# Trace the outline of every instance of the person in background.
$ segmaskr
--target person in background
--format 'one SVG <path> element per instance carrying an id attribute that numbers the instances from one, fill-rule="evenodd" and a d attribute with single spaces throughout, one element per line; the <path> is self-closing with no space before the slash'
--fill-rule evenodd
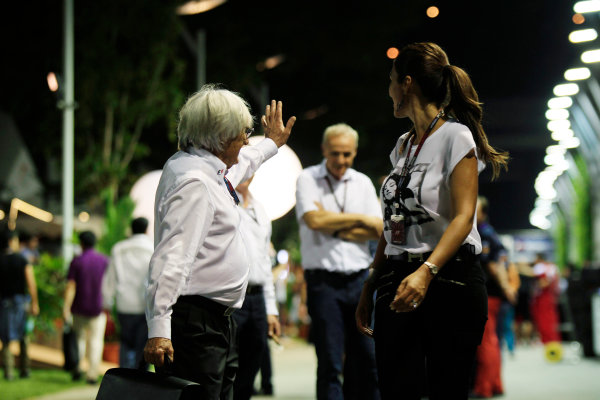
<path id="1" fill-rule="evenodd" d="M 501 353 L 497 333 L 498 316 L 502 302 L 506 299 L 513 305 L 516 301 L 516 292 L 509 284 L 507 272 L 505 267 L 506 251 L 493 227 L 488 221 L 489 205 L 487 198 L 479 195 L 477 203 L 477 229 L 481 238 L 482 251 L 479 256 L 486 278 L 486 287 L 488 298 L 488 317 L 481 343 L 477 348 L 476 359 L 477 363 L 473 389 L 471 397 L 484 398 L 490 398 L 495 395 L 502 395 L 504 391 L 501 375 Z"/>
<path id="2" fill-rule="evenodd" d="M 103 277 L 109 263 L 109 258 L 95 250 L 96 236 L 92 231 L 84 231 L 79 234 L 79 239 L 82 252 L 71 261 L 67 276 L 67 284 L 64 297 L 63 317 L 67 324 L 71 322 L 77 337 L 80 362 L 80 366 L 71 372 L 74 380 L 81 379 L 81 363 L 84 358 L 88 359 L 89 366 L 86 372 L 86 382 L 90 384 L 97 384 L 104 343 L 104 336 L 107 318 L 103 310 L 102 287 Z"/>
<path id="3" fill-rule="evenodd" d="M 145 315 L 145 291 L 149 264 L 154 248 L 153 241 L 146 233 L 148 226 L 148 220 L 142 217 L 132 219 L 131 226 L 132 236 L 115 244 L 111 252 L 111 260 L 104 277 L 102 290 L 105 310 L 111 312 L 115 303 L 120 330 L 120 338 L 119 363 L 121 367 L 128 368 L 147 367 L 143 363 L 143 351 L 147 338 L 148 333 Z"/>
<path id="4" fill-rule="evenodd" d="M 515 263 L 508 259 L 508 255 L 501 258 L 501 262 L 506 268 L 508 280 L 508 285 L 511 287 L 515 294 L 515 298 L 514 302 L 511 302 L 506 299 L 503 300 L 498 317 L 497 335 L 501 352 L 505 343 L 510 356 L 514 356 L 515 344 L 516 344 L 515 333 L 515 310 L 519 295 L 519 289 L 521 285 L 521 280 L 518 269 Z"/>
<path id="5" fill-rule="evenodd" d="M 261 120 L 266 138 L 253 146 L 246 146 L 253 131 L 254 122 L 247 103 L 237 94 L 213 85 L 204 85 L 201 90 L 190 97 L 181 109 L 178 127 L 178 151 L 165 163 L 155 197 L 155 249 L 150 262 L 149 279 L 146 295 L 146 315 L 149 332 L 144 352 L 145 360 L 160 369 L 170 360 L 170 368 L 175 376 L 200 383 L 204 399 L 233 399 L 233 385 L 238 363 L 234 320 L 231 316 L 234 311 L 241 308 L 246 294 L 249 270 L 245 239 L 240 232 L 241 217 L 238 197 L 234 187 L 254 174 L 262 163 L 277 153 L 278 149 L 286 143 L 296 119 L 292 116 L 284 126 L 282 118 L 283 108 L 282 102 L 270 102 Z"/>
<path id="6" fill-rule="evenodd" d="M 10 342 L 18 340 L 20 344 L 20 378 L 26 378 L 30 377 L 30 362 L 28 354 L 28 341 L 25 330 L 26 321 L 28 312 L 35 316 L 39 314 L 39 308 L 36 283 L 32 265 L 18 252 L 19 247 L 18 238 L 15 232 L 6 229 L 1 232 L 0 277 L 0 340 L 2 344 L 2 360 L 5 380 L 13 380 L 14 357 L 9 348 Z"/>
<path id="7" fill-rule="evenodd" d="M 478 190 L 478 173 L 484 162 L 491 163 L 494 178 L 506 164 L 507 154 L 498 152 L 489 145 L 481 123 L 482 111 L 477 94 L 467 73 L 462 69 L 449 63 L 446 53 L 435 43 L 413 43 L 403 47 L 393 62 L 388 93 L 393 102 L 393 113 L 396 118 L 409 118 L 413 124 L 412 129 L 400 137 L 390 155 L 392 170 L 381 189 L 384 229 L 372 264 L 373 272 L 364 286 L 356 316 L 358 329 L 375 340 L 380 391 L 384 399 L 421 399 L 426 382 L 429 399 L 468 399 L 469 380 L 477 347 L 481 340 L 487 316 L 487 298 L 482 269 L 477 256 L 481 251 L 481 242 L 476 225 L 476 206 Z M 375 327 L 371 329 L 372 312 L 375 307 Z"/>
<path id="8" fill-rule="evenodd" d="M 261 203 L 254 198 L 248 189 L 253 177 L 237 185 L 236 190 L 240 199 L 241 216 L 240 231 L 246 244 L 249 268 L 249 275 L 245 298 L 241 309 L 233 314 L 237 327 L 239 363 L 239 368 L 234 384 L 234 399 L 249 399 L 253 394 L 255 378 L 258 372 L 268 344 L 266 338 L 271 337 L 277 340 L 281 333 L 272 274 L 271 270 L 270 245 L 272 228 L 270 219 Z"/>
<path id="9" fill-rule="evenodd" d="M 38 264 L 40 256 L 39 249 L 39 239 L 37 235 L 33 235 L 27 232 L 21 232 L 19 235 L 20 251 L 21 255 L 25 257 L 29 264 L 34 266 Z"/>
<path id="10" fill-rule="evenodd" d="M 533 272 L 535 279 L 534 293 L 531 304 L 531 313 L 533 321 L 539 335 L 541 342 L 545 345 L 551 342 L 561 342 L 561 335 L 559 329 L 558 301 L 559 291 L 559 272 L 557 267 L 554 263 L 547 261 L 543 253 L 537 253 L 533 268 Z"/>
<path id="11" fill-rule="evenodd" d="M 297 181 L 296 196 L 296 215 L 299 222 L 300 232 L 302 261 L 307 288 L 307 304 L 311 322 L 311 337 L 314 342 L 318 361 L 317 372 L 317 398 L 334 400 L 341 399 L 379 399 L 373 343 L 359 333 L 354 327 L 354 312 L 358 304 L 362 285 L 367 277 L 370 263 L 372 259 L 368 245 L 369 240 L 380 236 L 383 227 L 375 189 L 370 179 L 365 175 L 351 168 L 357 153 L 358 133 L 347 124 L 341 123 L 327 127 L 324 132 L 321 146 L 324 159 L 321 163 L 304 169 Z M 343 374 L 343 384 L 340 378 Z"/>

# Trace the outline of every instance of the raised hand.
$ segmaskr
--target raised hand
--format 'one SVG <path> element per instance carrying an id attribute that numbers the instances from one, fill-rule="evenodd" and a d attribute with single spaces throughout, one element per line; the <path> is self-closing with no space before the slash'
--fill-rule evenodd
<path id="1" fill-rule="evenodd" d="M 284 127 L 282 116 L 283 112 L 283 105 L 281 101 L 272 100 L 270 105 L 267 105 L 265 111 L 265 115 L 262 116 L 261 121 L 265 133 L 265 137 L 272 139 L 279 148 L 286 143 L 291 133 L 292 128 L 296 120 L 295 116 L 291 116 Z"/>

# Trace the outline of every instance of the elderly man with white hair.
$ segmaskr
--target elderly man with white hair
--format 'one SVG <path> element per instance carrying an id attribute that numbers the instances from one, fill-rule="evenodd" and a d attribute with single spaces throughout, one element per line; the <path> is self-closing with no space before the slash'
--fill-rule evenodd
<path id="1" fill-rule="evenodd" d="M 231 314 L 242 305 L 246 291 L 249 270 L 245 244 L 239 229 L 241 218 L 234 186 L 250 177 L 262 163 L 277 153 L 277 149 L 287 142 L 296 118 L 292 116 L 284 126 L 282 119 L 282 103 L 273 101 L 267 107 L 261 120 L 266 139 L 253 146 L 246 146 L 254 124 L 248 105 L 238 94 L 207 84 L 201 90 L 189 98 L 181 110 L 178 131 L 179 150 L 165 164 L 155 197 L 155 249 L 150 264 L 146 311 L 149 333 L 144 352 L 146 360 L 160 369 L 168 358 L 172 363 L 171 370 L 173 375 L 200 383 L 205 393 L 202 399 L 231 399 L 237 364 L 235 329 Z"/>

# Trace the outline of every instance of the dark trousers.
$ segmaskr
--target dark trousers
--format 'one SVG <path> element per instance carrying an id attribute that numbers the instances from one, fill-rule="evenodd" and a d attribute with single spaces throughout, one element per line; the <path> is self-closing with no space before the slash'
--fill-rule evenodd
<path id="1" fill-rule="evenodd" d="M 487 316 L 487 296 L 482 271 L 476 256 L 465 255 L 461 261 L 453 260 L 446 264 L 430 285 L 424 300 L 415 311 L 399 313 L 390 310 L 389 306 L 401 281 L 420 266 L 421 262 L 404 262 L 387 260 L 381 267 L 381 277 L 377 283 L 374 333 L 379 381 L 382 399 L 396 399 L 419 400 L 427 392 L 430 400 L 449 399 L 468 399 L 470 375 L 477 347 L 481 340 Z"/>
<path id="2" fill-rule="evenodd" d="M 242 308 L 233 314 L 237 327 L 239 367 L 234 384 L 234 399 L 239 400 L 246 399 L 250 399 L 253 393 L 255 378 L 259 370 L 264 352 L 267 342 L 268 327 L 265 302 L 262 292 L 259 293 L 247 294 L 244 302 Z"/>
<path id="3" fill-rule="evenodd" d="M 317 370 L 317 396 L 318 400 L 359 399 L 364 400 L 379 399 L 379 395 L 373 342 L 357 330 L 355 320 L 355 314 L 364 281 L 368 275 L 368 269 L 349 275 L 327 272 L 323 270 L 305 270 L 305 276 L 307 287 L 307 305 L 311 320 L 311 336 L 314 341 L 318 363 Z M 344 376 L 343 383 L 339 377 Z"/>
<path id="4" fill-rule="evenodd" d="M 120 329 L 120 338 L 119 363 L 121 368 L 138 368 L 143 358 L 143 351 L 148 335 L 146 319 L 144 314 L 131 314 L 117 313 Z M 147 368 L 147 363 L 142 364 Z"/>
<path id="5" fill-rule="evenodd" d="M 226 307 L 200 296 L 180 296 L 174 306 L 171 320 L 172 332 L 172 343 L 174 350 L 174 358 L 172 368 L 173 374 L 178 377 L 200 383 L 204 391 L 201 400 L 233 400 L 233 384 L 238 366 L 238 358 L 236 349 L 235 322 L 231 316 L 224 315 Z"/>
<path id="6" fill-rule="evenodd" d="M 263 394 L 273 394 L 272 373 L 272 367 L 270 347 L 269 347 L 268 342 L 264 350 L 261 362 L 260 370 L 261 380 L 261 384 L 260 384 Z"/>

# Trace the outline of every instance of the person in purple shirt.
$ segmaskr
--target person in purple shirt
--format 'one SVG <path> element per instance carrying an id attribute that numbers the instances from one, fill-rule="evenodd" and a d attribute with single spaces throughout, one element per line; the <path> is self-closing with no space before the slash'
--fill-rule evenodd
<path id="1" fill-rule="evenodd" d="M 63 309 L 63 316 L 67 325 L 71 323 L 77 337 L 80 361 L 87 355 L 89 367 L 86 373 L 86 381 L 91 384 L 96 384 L 98 377 L 98 371 L 102 356 L 106 319 L 106 315 L 102 310 L 103 303 L 101 289 L 104 274 L 109 262 L 109 258 L 94 250 L 96 237 L 92 231 L 83 231 L 79 235 L 80 244 L 82 248 L 82 253 L 74 258 L 71 262 L 67 277 L 67 285 Z M 81 369 L 77 368 L 72 373 L 73 379 L 78 380 L 81 376 Z"/>

